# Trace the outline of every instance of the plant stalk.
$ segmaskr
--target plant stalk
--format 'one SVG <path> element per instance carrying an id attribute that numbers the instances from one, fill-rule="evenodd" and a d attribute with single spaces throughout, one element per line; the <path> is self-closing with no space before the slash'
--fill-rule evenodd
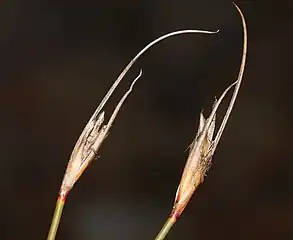
<path id="1" fill-rule="evenodd" d="M 65 197 L 64 197 L 60 195 L 59 196 L 57 200 L 55 209 L 51 224 L 51 226 L 48 235 L 47 240 L 55 240 L 56 235 L 60 221 L 63 209 L 65 202 Z"/>
<path id="2" fill-rule="evenodd" d="M 171 215 L 167 220 L 155 239 L 156 240 L 161 240 L 165 239 L 165 238 L 173 226 L 176 222 L 177 218 L 173 215 Z"/>

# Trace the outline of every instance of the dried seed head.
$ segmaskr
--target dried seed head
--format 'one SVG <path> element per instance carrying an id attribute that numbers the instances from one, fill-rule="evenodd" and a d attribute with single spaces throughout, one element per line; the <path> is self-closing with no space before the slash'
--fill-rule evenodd
<path id="1" fill-rule="evenodd" d="M 175 199 L 173 211 L 180 215 L 188 203 L 190 199 L 198 185 L 202 182 L 207 171 L 211 163 L 213 149 L 215 148 L 213 137 L 215 126 L 215 120 L 216 112 L 220 104 L 225 96 L 232 86 L 233 86 L 237 83 L 235 82 L 227 88 L 223 93 L 219 99 L 214 105 L 211 114 L 206 120 L 201 112 L 200 119 L 198 131 L 196 136 L 193 142 L 190 147 L 189 155 L 184 169 L 180 183 L 178 187 Z"/>
<path id="2" fill-rule="evenodd" d="M 219 99 L 215 102 L 210 115 L 206 121 L 201 113 L 198 132 L 193 142 L 190 147 L 190 151 L 182 176 L 180 183 L 177 190 L 174 204 L 171 216 L 172 217 L 178 218 L 187 205 L 194 192 L 197 187 L 203 180 L 205 175 L 211 164 L 211 160 L 221 137 L 235 102 L 241 83 L 245 65 L 247 49 L 247 33 L 245 19 L 240 9 L 234 4 L 241 16 L 243 26 L 244 38 L 242 59 L 237 81 L 228 87 L 223 93 Z M 215 118 L 217 109 L 228 91 L 235 84 L 235 88 L 231 100 L 217 134 L 213 140 L 213 136 L 215 127 Z"/>
<path id="3" fill-rule="evenodd" d="M 102 143 L 108 134 L 109 130 L 119 111 L 122 105 L 132 90 L 135 83 L 142 75 L 142 70 L 132 83 L 129 89 L 123 96 L 115 108 L 107 124 L 103 125 L 105 112 L 104 111 L 93 115 L 85 127 L 76 144 L 71 155 L 63 180 L 60 191 L 60 195 L 66 196 L 76 182 L 90 163 L 97 155 L 97 153 Z"/>
<path id="4" fill-rule="evenodd" d="M 85 127 L 78 140 L 74 148 L 69 161 L 62 183 L 60 190 L 60 194 L 64 199 L 75 183 L 90 163 L 97 155 L 99 149 L 102 143 L 108 134 L 111 127 L 122 105 L 132 90 L 134 83 L 141 77 L 142 70 L 136 79 L 134 80 L 129 89 L 124 95 L 119 102 L 115 108 L 107 124 L 103 125 L 104 121 L 104 112 L 101 111 L 114 91 L 126 74 L 131 67 L 143 53 L 144 53 L 150 48 L 157 43 L 167 38 L 177 35 L 195 33 L 212 34 L 217 32 L 204 31 L 202 30 L 180 30 L 182 31 L 177 31 L 166 34 L 156 39 L 150 43 L 137 54 L 130 62 L 122 72 L 117 79 L 113 84 L 101 102 Z"/>
<path id="5" fill-rule="evenodd" d="M 65 175 L 63 181 L 62 186 L 62 190 L 67 192 L 71 189 L 82 173 L 88 165 L 96 156 L 96 152 L 104 139 L 106 134 L 105 130 L 107 125 L 101 126 L 104 120 L 104 112 L 100 113 L 97 119 L 91 119 L 85 128 L 78 140 L 75 146 L 71 155 Z M 95 144 L 99 144 L 99 146 L 95 146 Z"/>

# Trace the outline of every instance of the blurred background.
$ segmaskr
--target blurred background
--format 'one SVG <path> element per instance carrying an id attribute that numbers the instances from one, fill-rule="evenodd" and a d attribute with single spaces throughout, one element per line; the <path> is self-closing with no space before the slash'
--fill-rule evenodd
<path id="1" fill-rule="evenodd" d="M 228 85 L 236 80 L 242 53 L 242 27 L 240 17 L 230 0 L 201 1 L 182 0 L 168 1 L 89 1 L 3 0 L 0 4 L 1 19 L 0 24 L 0 98 L 1 118 L 0 171 L 1 207 L 1 239 L 46 239 L 58 192 L 69 157 L 76 141 L 83 128 L 108 89 L 132 57 L 149 42 L 168 32 L 181 29 L 221 30 L 217 35 L 184 35 L 171 38 L 157 45 L 149 51 L 137 62 L 123 81 L 105 108 L 107 118 L 141 67 L 145 71 L 125 103 L 99 153 L 100 157 L 92 163 L 70 193 L 56 239 L 86 240 L 99 239 L 154 239 L 172 209 L 175 194 L 188 153 L 187 148 L 196 135 L 201 109 L 208 116 L 215 96 L 219 96 Z M 213 165 L 203 183 L 198 189 L 179 221 L 167 239 L 259 239 L 293 239 L 293 165 L 291 141 L 292 127 L 292 72 L 290 67 L 293 37 L 292 24 L 293 1 L 237 1 L 247 20 L 248 30 L 248 58 L 242 87 L 233 112 L 213 159 Z M 227 97 L 217 116 L 219 125 L 229 101 Z"/>

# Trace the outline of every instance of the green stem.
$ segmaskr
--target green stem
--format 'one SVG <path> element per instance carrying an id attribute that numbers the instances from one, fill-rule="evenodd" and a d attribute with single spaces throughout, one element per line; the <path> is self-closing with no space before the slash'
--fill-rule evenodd
<path id="1" fill-rule="evenodd" d="M 54 214 L 51 225 L 48 235 L 47 240 L 55 240 L 56 235 L 60 221 L 63 209 L 65 202 L 65 198 L 59 196 L 56 203 L 56 206 Z"/>
<path id="2" fill-rule="evenodd" d="M 161 240 L 165 239 L 166 235 L 168 234 L 172 227 L 175 223 L 176 222 L 176 218 L 171 216 L 167 219 L 167 220 L 155 239 L 156 240 Z"/>

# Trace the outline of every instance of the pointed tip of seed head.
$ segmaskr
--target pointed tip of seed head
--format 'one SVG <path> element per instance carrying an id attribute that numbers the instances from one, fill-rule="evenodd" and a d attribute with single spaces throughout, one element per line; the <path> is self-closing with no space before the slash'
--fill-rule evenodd
<path id="1" fill-rule="evenodd" d="M 199 123 L 197 135 L 199 135 L 202 131 L 204 127 L 206 120 L 203 114 L 203 110 L 202 112 L 201 110 Z"/>
<path id="2" fill-rule="evenodd" d="M 105 111 L 103 111 L 98 115 L 98 119 L 102 120 L 103 122 L 105 115 Z"/>
<path id="3" fill-rule="evenodd" d="M 237 8 L 239 8 L 237 4 L 233 1 L 232 4 Z"/>

